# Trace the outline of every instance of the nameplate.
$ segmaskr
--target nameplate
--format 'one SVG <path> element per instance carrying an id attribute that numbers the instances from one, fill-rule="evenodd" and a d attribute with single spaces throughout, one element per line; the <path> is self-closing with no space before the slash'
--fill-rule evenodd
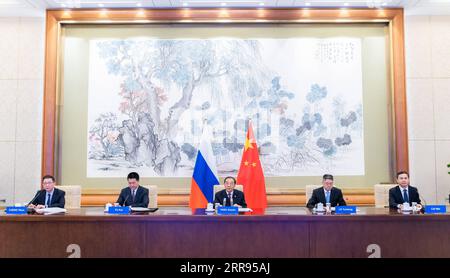
<path id="1" fill-rule="evenodd" d="M 444 205 L 426 205 L 425 208 L 425 213 L 429 214 L 442 213 L 446 213 L 446 206 Z"/>
<path id="2" fill-rule="evenodd" d="M 218 207 L 217 214 L 222 215 L 237 215 L 239 212 L 239 208 L 236 206 L 220 206 L 222 207 Z"/>
<path id="3" fill-rule="evenodd" d="M 121 207 L 117 207 L 111 206 L 113 207 L 109 207 L 108 212 L 110 214 L 129 214 L 130 212 L 130 208 L 129 206 Z"/>
<path id="4" fill-rule="evenodd" d="M 337 206 L 335 209 L 335 213 L 338 214 L 355 214 L 356 212 L 356 206 Z"/>
<path id="5" fill-rule="evenodd" d="M 10 206 L 5 209 L 5 213 L 8 214 L 17 214 L 15 215 L 23 214 L 27 214 L 27 207 L 14 207 Z"/>

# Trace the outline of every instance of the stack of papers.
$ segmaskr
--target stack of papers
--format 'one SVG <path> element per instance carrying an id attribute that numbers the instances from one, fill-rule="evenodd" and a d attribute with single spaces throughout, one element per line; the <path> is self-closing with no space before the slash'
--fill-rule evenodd
<path id="1" fill-rule="evenodd" d="M 142 207 L 131 207 L 131 210 L 135 212 L 151 212 L 156 210 L 154 209 Z"/>
<path id="2" fill-rule="evenodd" d="M 238 210 L 238 212 L 251 212 L 254 211 L 250 208 L 241 208 L 241 206 Z"/>
<path id="3" fill-rule="evenodd" d="M 63 208 L 55 207 L 50 208 L 38 209 L 35 210 L 36 212 L 41 214 L 48 215 L 54 214 L 63 213 L 67 212 L 67 210 Z"/>

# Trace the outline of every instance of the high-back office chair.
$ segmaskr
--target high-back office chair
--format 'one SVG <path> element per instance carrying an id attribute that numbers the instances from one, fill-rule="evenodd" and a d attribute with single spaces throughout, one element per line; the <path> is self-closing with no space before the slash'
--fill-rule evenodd
<path id="1" fill-rule="evenodd" d="M 306 202 L 307 204 L 312 195 L 313 190 L 319 188 L 323 186 L 321 185 L 306 185 L 305 188 L 305 194 Z"/>
<path id="2" fill-rule="evenodd" d="M 65 193 L 65 208 L 68 209 L 77 209 L 81 207 L 81 186 L 79 185 L 61 185 L 55 187 L 57 188 L 64 191 Z"/>
<path id="3" fill-rule="evenodd" d="M 375 184 L 374 187 L 374 191 L 375 207 L 379 208 L 388 207 L 389 205 L 389 190 L 392 188 L 396 186 L 396 184 Z"/>
<path id="4" fill-rule="evenodd" d="M 158 187 L 155 185 L 143 185 L 143 187 L 147 188 L 149 191 L 149 208 L 157 208 L 158 206 L 158 199 L 157 201 L 158 195 Z"/>
<path id="5" fill-rule="evenodd" d="M 215 185 L 214 188 L 214 197 L 216 193 L 221 190 L 225 189 L 224 185 Z M 243 192 L 243 185 L 237 185 L 236 184 L 235 189 Z"/>

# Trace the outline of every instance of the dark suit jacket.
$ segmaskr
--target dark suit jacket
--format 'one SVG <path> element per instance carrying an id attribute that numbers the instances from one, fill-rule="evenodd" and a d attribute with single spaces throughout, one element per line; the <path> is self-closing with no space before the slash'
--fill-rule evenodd
<path id="1" fill-rule="evenodd" d="M 149 191 L 146 187 L 139 186 L 137 189 L 134 200 L 133 200 L 131 192 L 131 189 L 128 187 L 122 189 L 117 201 L 121 206 L 143 207 L 147 209 L 149 202 Z"/>
<path id="2" fill-rule="evenodd" d="M 65 204 L 65 192 L 62 190 L 55 188 L 54 187 L 54 191 L 52 197 L 50 201 L 50 205 L 47 207 L 55 207 L 64 208 Z M 31 203 L 35 205 L 45 205 L 45 203 L 47 192 L 43 189 L 37 192 L 34 199 Z"/>
<path id="3" fill-rule="evenodd" d="M 310 199 L 307 204 L 308 209 L 309 208 L 314 208 L 317 203 L 322 203 L 325 207 L 326 203 L 326 199 L 323 187 L 321 187 L 314 190 Z M 330 195 L 330 202 L 332 207 L 339 206 L 346 206 L 346 203 L 343 197 L 342 191 L 336 187 L 332 187 Z"/>
<path id="4" fill-rule="evenodd" d="M 236 204 L 241 206 L 244 208 L 248 207 L 245 201 L 244 193 L 241 191 L 234 189 L 232 198 L 233 200 L 233 204 Z M 226 206 L 230 206 L 230 200 L 228 197 L 228 195 L 225 189 L 223 189 L 215 194 L 215 198 L 214 202 L 223 205 L 223 200 L 226 199 Z"/>
<path id="5" fill-rule="evenodd" d="M 389 190 L 389 207 L 392 208 L 397 208 L 398 203 L 399 204 L 403 204 L 404 203 L 403 194 L 403 190 L 400 190 L 400 188 L 398 185 Z M 414 187 L 409 185 L 408 190 L 409 204 L 412 205 L 412 202 L 417 202 L 415 203 L 421 204 L 421 202 L 417 188 Z"/>

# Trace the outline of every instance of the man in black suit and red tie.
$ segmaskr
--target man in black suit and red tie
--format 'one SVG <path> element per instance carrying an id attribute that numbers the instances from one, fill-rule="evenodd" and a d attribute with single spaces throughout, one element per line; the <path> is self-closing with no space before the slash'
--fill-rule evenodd
<path id="1" fill-rule="evenodd" d="M 331 203 L 331 207 L 340 206 L 346 206 L 346 203 L 343 197 L 342 191 L 334 186 L 334 177 L 328 173 L 323 176 L 322 184 L 323 186 L 314 190 L 313 191 L 312 195 L 307 204 L 307 208 L 313 209 L 318 203 L 322 203 L 325 207 L 327 203 Z"/>
<path id="2" fill-rule="evenodd" d="M 421 208 L 421 202 L 417 188 L 409 185 L 410 181 L 408 172 L 404 171 L 397 172 L 397 180 L 398 186 L 394 187 L 389 190 L 389 207 L 395 209 L 402 209 L 403 203 L 407 203 L 411 206 L 413 202 L 417 203 L 419 208 Z"/>
<path id="3" fill-rule="evenodd" d="M 132 172 L 128 174 L 127 179 L 128 183 L 128 187 L 122 189 L 117 201 L 115 204 L 116 205 L 124 206 L 141 207 L 147 208 L 149 203 L 149 190 L 146 188 L 139 185 L 139 176 L 137 172 Z"/>
<path id="4" fill-rule="evenodd" d="M 215 194 L 215 203 L 219 203 L 224 206 L 224 199 L 225 201 L 225 206 L 236 206 L 246 208 L 247 206 L 243 192 L 235 189 L 236 181 L 237 180 L 233 177 L 226 177 L 224 180 L 224 185 L 225 189 L 220 191 Z"/>

